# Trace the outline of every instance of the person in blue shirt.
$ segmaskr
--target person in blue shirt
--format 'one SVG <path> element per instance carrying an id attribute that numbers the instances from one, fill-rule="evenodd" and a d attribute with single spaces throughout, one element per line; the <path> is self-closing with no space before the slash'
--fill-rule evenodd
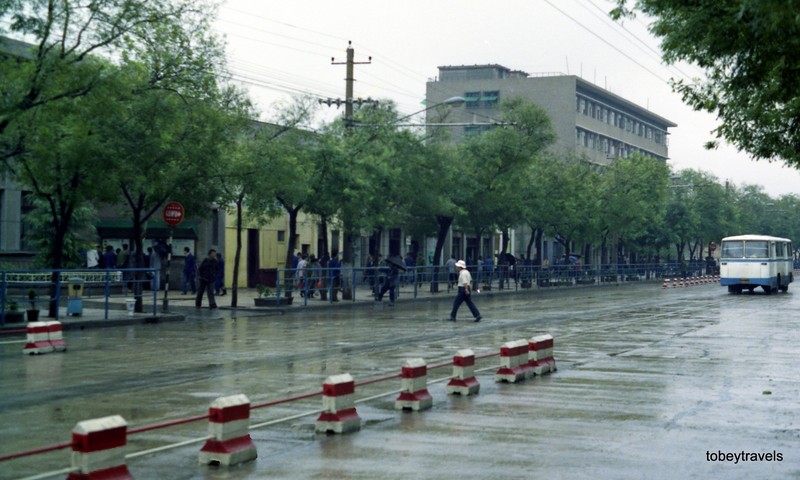
<path id="1" fill-rule="evenodd" d="M 117 268 L 117 256 L 112 245 L 106 245 L 106 250 L 103 256 L 103 264 L 104 268 L 108 269 Z"/>
<path id="2" fill-rule="evenodd" d="M 183 279 L 182 294 L 186 295 L 190 287 L 193 295 L 196 295 L 196 276 L 197 268 L 196 257 L 191 252 L 190 247 L 184 247 L 184 258 Z"/>

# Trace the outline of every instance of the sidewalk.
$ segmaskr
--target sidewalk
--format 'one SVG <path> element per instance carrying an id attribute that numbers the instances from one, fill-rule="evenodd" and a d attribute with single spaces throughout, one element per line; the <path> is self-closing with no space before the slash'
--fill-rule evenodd
<path id="1" fill-rule="evenodd" d="M 81 316 L 67 316 L 65 305 L 60 308 L 58 321 L 62 322 L 62 329 L 69 330 L 97 327 L 118 326 L 151 323 L 183 321 L 190 315 L 206 316 L 221 311 L 235 311 L 237 315 L 257 316 L 290 314 L 305 311 L 318 311 L 333 308 L 391 308 L 387 293 L 381 302 L 376 302 L 370 294 L 369 288 L 359 286 L 354 292 L 354 299 L 345 300 L 340 291 L 337 302 L 321 300 L 319 294 L 307 299 L 295 292 L 292 305 L 268 306 L 255 306 L 254 299 L 259 297 L 255 288 L 239 288 L 237 294 L 237 308 L 231 307 L 232 289 L 227 289 L 227 295 L 215 297 L 219 309 L 209 309 L 207 299 L 203 299 L 203 309 L 194 308 L 195 298 L 191 293 L 183 295 L 178 291 L 170 291 L 168 298 L 168 312 L 163 311 L 164 292 L 159 292 L 155 315 L 153 309 L 152 292 L 145 292 L 143 299 L 143 313 L 128 314 L 125 296 L 113 296 L 108 299 L 108 311 L 106 312 L 105 298 L 96 296 L 83 299 L 83 310 Z M 428 283 L 418 287 L 415 298 L 413 286 L 408 285 L 401 287 L 397 299 L 398 303 L 426 301 L 452 302 L 455 297 L 455 289 L 448 290 L 446 284 L 439 284 L 439 292 L 431 293 Z M 550 291 L 579 288 L 596 288 L 602 286 L 618 286 L 624 283 L 606 283 L 590 285 L 577 285 L 566 287 L 548 287 L 516 288 L 496 289 L 475 293 L 479 298 L 516 294 L 535 294 Z M 26 329 L 26 322 L 5 324 L 0 331 Z M 632 283 L 657 283 L 661 280 L 629 282 Z M 55 319 L 40 316 L 41 322 Z"/>

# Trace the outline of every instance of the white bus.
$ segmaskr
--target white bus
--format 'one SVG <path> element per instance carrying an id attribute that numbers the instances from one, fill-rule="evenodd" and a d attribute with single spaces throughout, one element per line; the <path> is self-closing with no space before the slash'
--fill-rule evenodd
<path id="1" fill-rule="evenodd" d="M 730 293 L 741 293 L 745 288 L 752 293 L 755 288 L 762 287 L 766 294 L 770 294 L 779 290 L 786 292 L 789 285 L 793 280 L 793 251 L 790 239 L 759 235 L 741 235 L 723 238 L 720 262 L 720 282 L 722 286 L 727 286 Z"/>

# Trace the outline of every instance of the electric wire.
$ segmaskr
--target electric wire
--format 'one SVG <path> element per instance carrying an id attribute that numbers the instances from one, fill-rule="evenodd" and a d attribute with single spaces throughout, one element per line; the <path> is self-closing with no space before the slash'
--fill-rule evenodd
<path id="1" fill-rule="evenodd" d="M 668 80 L 660 76 L 660 75 L 644 65 L 633 57 L 620 49 L 569 14 L 555 5 L 549 0 L 544 0 L 545 3 L 563 15 L 598 39 L 605 44 L 609 46 L 614 50 L 640 67 L 640 68 L 649 73 L 663 83 L 669 84 Z"/>

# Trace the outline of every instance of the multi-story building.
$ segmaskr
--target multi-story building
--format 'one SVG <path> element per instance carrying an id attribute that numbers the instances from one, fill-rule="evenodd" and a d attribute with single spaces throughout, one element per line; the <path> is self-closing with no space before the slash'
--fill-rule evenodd
<path id="1" fill-rule="evenodd" d="M 551 150 L 558 153 L 583 156 L 597 165 L 609 164 L 615 157 L 626 157 L 636 152 L 665 161 L 668 159 L 668 129 L 676 124 L 630 101 L 574 75 L 552 74 L 533 75 L 494 64 L 466 66 L 440 66 L 438 77 L 427 82 L 426 101 L 428 105 L 435 105 L 453 97 L 464 97 L 465 107 L 448 110 L 445 122 L 460 124 L 460 128 L 448 128 L 452 140 L 457 142 L 491 128 L 491 123 L 498 121 L 500 102 L 506 98 L 524 98 L 542 107 L 550 117 L 557 138 Z M 557 244 L 549 242 L 542 246 L 544 257 L 559 256 Z M 512 239 L 512 247 L 522 244 L 523 238 Z M 453 251 L 465 251 L 466 246 L 454 245 Z M 458 234 L 459 241 L 466 242 L 466 236 Z M 439 120 L 429 117 L 428 122 L 435 123 Z"/>

